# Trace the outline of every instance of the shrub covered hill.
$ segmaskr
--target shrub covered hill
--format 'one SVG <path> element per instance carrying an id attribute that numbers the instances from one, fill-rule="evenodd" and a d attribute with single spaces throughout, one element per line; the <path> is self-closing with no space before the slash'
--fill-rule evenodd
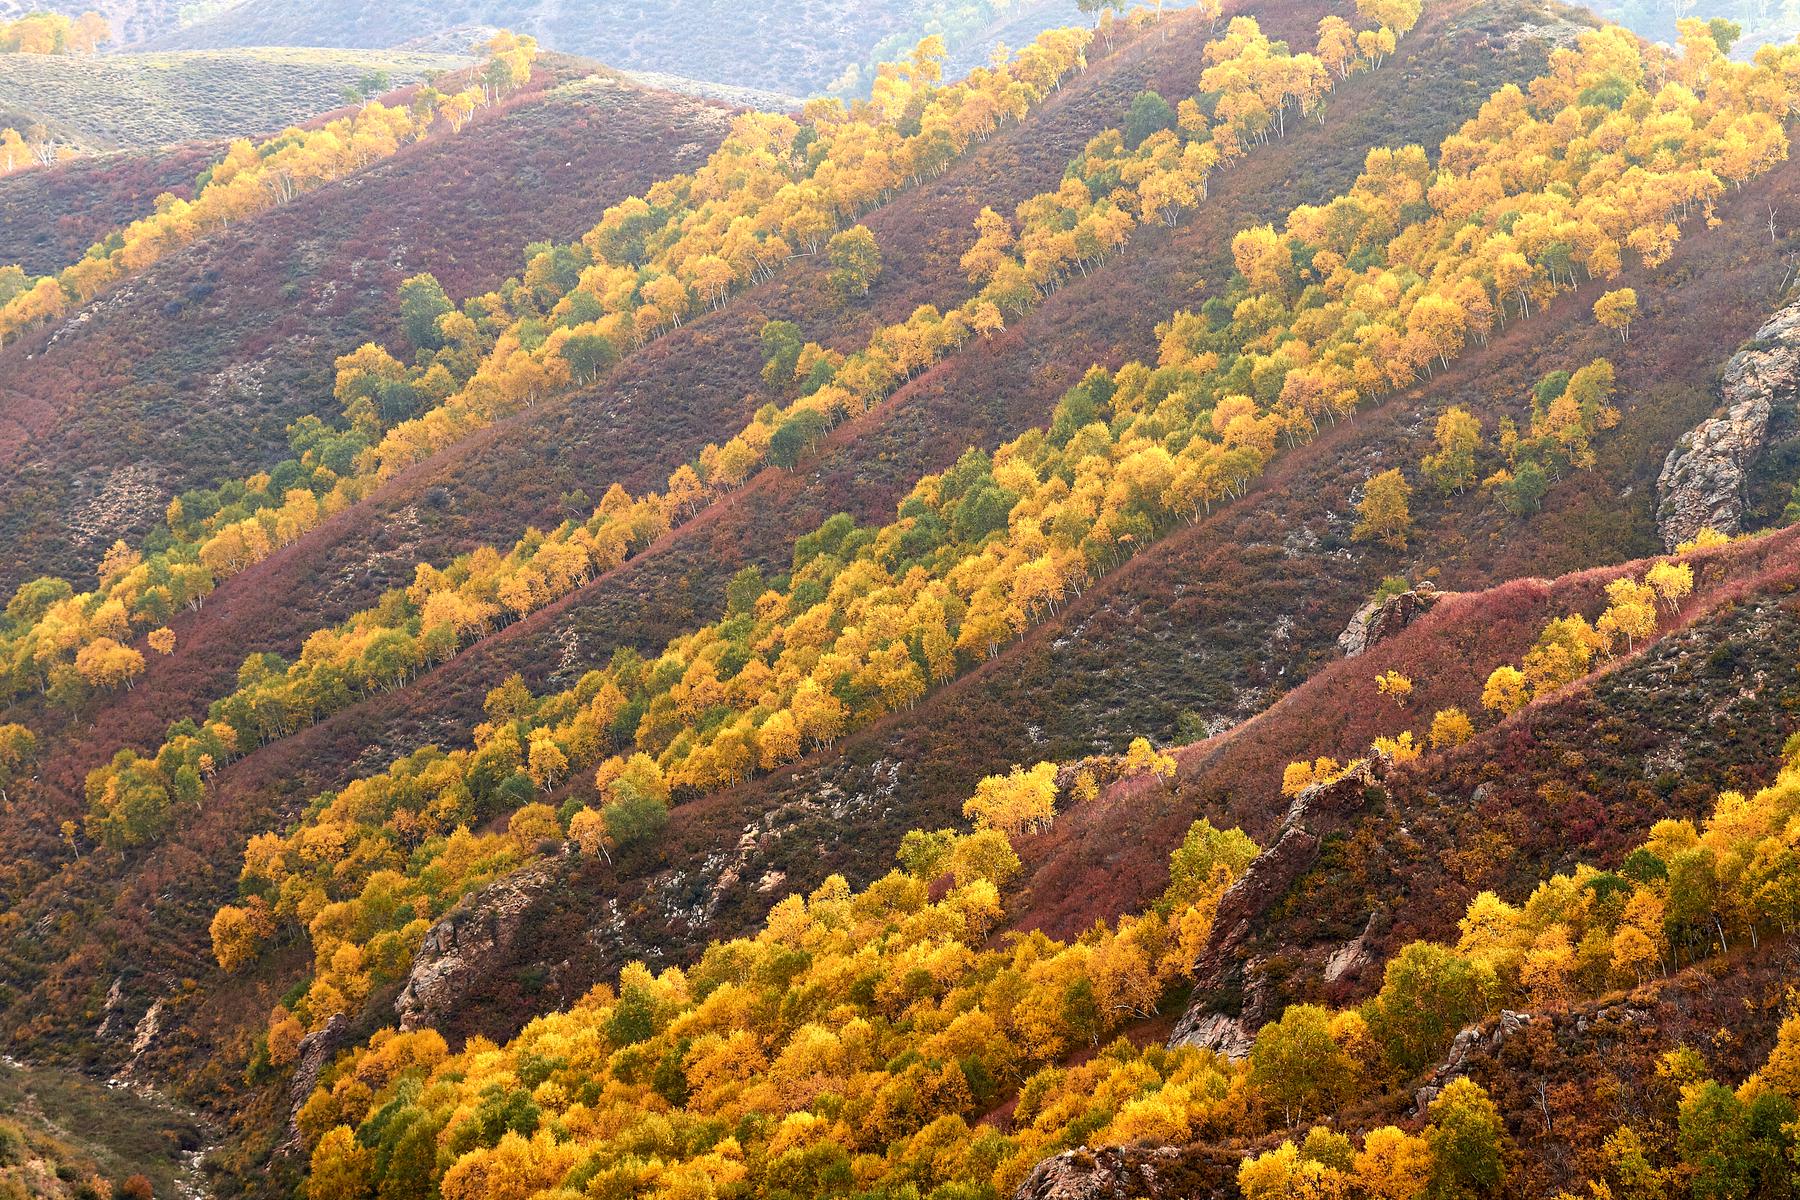
<path id="1" fill-rule="evenodd" d="M 0 272 L 0 706 L 0 1039 L 43 1107 L 0 1127 L 0 1189 L 337 1198 L 814 1197 L 1777 1197 L 1800 1172 L 1800 1029 L 1792 938 L 1800 893 L 1800 554 L 1796 494 L 1800 45 L 1732 58 L 1733 26 L 1692 20 L 1667 47 L 1545 0 L 1242 0 L 1056 28 L 965 74 L 930 39 L 873 73 L 868 100 L 760 114 L 653 90 L 499 35 L 466 68 L 270 138 L 25 169 L 0 184 L 16 266 Z M 87 1130 L 96 1080 L 142 1101 L 104 1138 Z M 151 1130 L 202 1150 L 190 1171 Z"/>

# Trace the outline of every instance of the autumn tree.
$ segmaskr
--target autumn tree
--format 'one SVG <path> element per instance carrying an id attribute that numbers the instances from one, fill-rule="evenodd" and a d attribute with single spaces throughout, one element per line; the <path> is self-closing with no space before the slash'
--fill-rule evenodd
<path id="1" fill-rule="evenodd" d="M 1429 731 L 1429 736 L 1433 750 L 1441 752 L 1463 745 L 1473 737 L 1474 729 L 1470 717 L 1459 707 L 1451 707 L 1435 712 Z"/>
<path id="2" fill-rule="evenodd" d="M 1442 491 L 1460 493 L 1476 480 L 1476 453 L 1480 447 L 1481 427 L 1479 420 L 1463 406 L 1451 406 L 1438 417 L 1435 428 L 1437 450 L 1421 459 L 1421 467 L 1426 478 Z"/>
<path id="3" fill-rule="evenodd" d="M 1508 716 L 1524 706 L 1531 697 L 1526 678 L 1518 668 L 1503 664 L 1492 671 L 1485 682 L 1481 698 L 1482 705 L 1503 717 Z"/>
<path id="4" fill-rule="evenodd" d="M 1377 693 L 1390 698 L 1399 706 L 1404 707 L 1414 689 L 1413 680 L 1397 671 L 1389 669 L 1376 676 L 1375 681 Z"/>
<path id="5" fill-rule="evenodd" d="M 866 296 L 881 270 L 882 263 L 880 250 L 873 233 L 859 223 L 834 235 L 827 244 L 827 258 L 830 265 L 829 281 L 841 296 Z"/>
<path id="6" fill-rule="evenodd" d="M 1601 325 L 1617 334 L 1622 342 L 1629 342 L 1630 325 L 1638 310 L 1638 299 L 1635 290 L 1630 288 L 1621 288 L 1604 293 L 1594 303 L 1593 312 L 1596 319 Z"/>
<path id="7" fill-rule="evenodd" d="M 1426 1136 L 1433 1158 L 1432 1196 L 1453 1200 L 1492 1195 L 1499 1191 L 1505 1179 L 1506 1130 L 1498 1110 L 1481 1087 L 1464 1076 L 1448 1083 L 1427 1109 L 1428 1127 Z"/>
<path id="8" fill-rule="evenodd" d="M 7 790 L 13 782 L 26 776 L 33 764 L 37 745 L 36 737 L 30 729 L 19 723 L 0 724 L 0 802 L 5 800 Z"/>
<path id="9" fill-rule="evenodd" d="M 1007 776 L 989 776 L 979 782 L 974 794 L 964 805 L 964 815 L 979 825 L 989 826 L 1010 837 L 1043 830 L 1054 820 L 1057 770 L 1055 763 L 1041 762 L 1026 770 L 1015 766 Z"/>
<path id="10" fill-rule="evenodd" d="M 1290 1128 L 1307 1117 L 1332 1111 L 1340 1104 L 1358 1077 L 1358 1069 L 1333 1036 L 1334 1016 L 1330 1011 L 1312 1004 L 1290 1005 L 1278 1020 L 1265 1025 L 1258 1033 L 1249 1056 L 1250 1081 L 1264 1101 L 1278 1108 Z"/>
<path id="11" fill-rule="evenodd" d="M 1406 549 L 1408 532 L 1413 528 L 1408 502 L 1412 491 L 1398 468 L 1379 473 L 1365 483 L 1363 496 L 1357 505 L 1359 518 L 1351 534 L 1356 541 L 1376 540 L 1395 549 Z"/>
<path id="12" fill-rule="evenodd" d="M 1409 1078 L 1440 1057 L 1457 1031 L 1486 1013 L 1492 1005 L 1496 984 L 1491 968 L 1469 961 L 1443 946 L 1415 941 L 1402 949 L 1386 966 L 1382 988 L 1371 1005 L 1368 1019 L 1371 1033 L 1382 1046 L 1388 1062 L 1401 1076 Z"/>

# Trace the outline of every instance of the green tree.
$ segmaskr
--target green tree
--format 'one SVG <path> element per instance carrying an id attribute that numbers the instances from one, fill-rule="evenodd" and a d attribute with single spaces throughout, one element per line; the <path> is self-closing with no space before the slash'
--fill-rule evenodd
<path id="1" fill-rule="evenodd" d="M 1289 1127 L 1310 1116 L 1326 1113 L 1337 1107 L 1357 1078 L 1356 1066 L 1332 1037 L 1332 1012 L 1320 1006 L 1303 1004 L 1289 1006 L 1280 1019 L 1264 1026 L 1258 1033 L 1249 1057 L 1251 1083 L 1264 1101 L 1280 1109 Z"/>
<path id="2" fill-rule="evenodd" d="M 1499 1112 L 1482 1088 L 1467 1078 L 1459 1078 L 1448 1084 L 1429 1106 L 1427 1138 L 1434 1162 L 1430 1194 L 1433 1200 L 1447 1200 L 1492 1194 L 1504 1183 L 1505 1130 Z"/>
<path id="3" fill-rule="evenodd" d="M 813 408 L 803 408 L 785 420 L 771 437 L 768 452 L 771 461 L 784 470 L 792 470 L 802 453 L 826 432 L 827 423 L 823 415 Z"/>
<path id="4" fill-rule="evenodd" d="M 1171 855 L 1169 884 L 1162 899 L 1164 911 L 1178 911 L 1193 903 L 1205 892 L 1215 870 L 1223 866 L 1234 878 L 1258 855 L 1260 849 L 1251 838 L 1236 827 L 1220 830 L 1203 817 L 1191 824 L 1182 844 Z"/>
<path id="5" fill-rule="evenodd" d="M 1176 128 L 1177 113 L 1160 94 L 1152 89 L 1137 94 L 1130 106 L 1123 124 L 1122 131 L 1127 147 L 1134 150 L 1156 132 Z"/>
<path id="6" fill-rule="evenodd" d="M 784 320 L 771 320 L 762 327 L 760 335 L 765 361 L 762 376 L 765 383 L 774 388 L 782 389 L 792 385 L 804 341 L 800 327 L 793 322 Z"/>
<path id="7" fill-rule="evenodd" d="M 1496 983 L 1491 968 L 1464 958 L 1444 946 L 1413 941 L 1388 963 L 1380 992 L 1371 1003 L 1368 1018 L 1371 1031 L 1383 1050 L 1387 1061 L 1397 1074 L 1409 1079 L 1439 1058 L 1459 1030 L 1488 1013 Z"/>
<path id="8" fill-rule="evenodd" d="M 1463 406 L 1452 406 L 1439 416 L 1435 429 L 1437 450 L 1422 460 L 1421 467 L 1426 477 L 1441 491 L 1459 493 L 1474 482 L 1476 471 L 1475 456 L 1480 444 L 1481 428 L 1479 420 Z"/>
<path id="9" fill-rule="evenodd" d="M 442 348 L 444 340 L 438 326 L 439 317 L 455 310 L 445 291 L 432 274 L 422 273 L 406 280 L 399 286 L 398 297 L 402 327 L 409 341 L 416 349 L 432 351 Z"/>

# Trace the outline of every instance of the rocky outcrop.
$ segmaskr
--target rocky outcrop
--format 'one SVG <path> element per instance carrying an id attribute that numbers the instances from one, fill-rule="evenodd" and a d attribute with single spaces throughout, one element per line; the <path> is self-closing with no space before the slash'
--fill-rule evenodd
<path id="1" fill-rule="evenodd" d="M 1074 1149 L 1040 1161 L 1013 1195 L 1012 1200 L 1176 1200 L 1224 1200 L 1239 1194 L 1234 1182 L 1240 1156 L 1225 1150 L 1198 1146 L 1183 1148 L 1165 1146 L 1149 1148 Z"/>
<path id="2" fill-rule="evenodd" d="M 1338 640 L 1339 648 L 1345 658 L 1356 657 L 1378 643 L 1398 634 L 1431 609 L 1444 596 L 1427 583 L 1420 583 L 1411 590 L 1380 600 L 1371 600 L 1356 611 Z"/>
<path id="3" fill-rule="evenodd" d="M 478 981 L 499 967 L 506 959 L 532 907 L 561 874 L 562 858 L 545 859 L 511 874 L 464 898 L 455 908 L 428 931 L 414 957 L 408 976 L 394 1006 L 403 1030 L 440 1026 L 460 1005 L 466 993 Z"/>
<path id="4" fill-rule="evenodd" d="M 1083 1148 L 1064 1152 L 1039 1163 L 1014 1194 L 1014 1200 L 1122 1200 L 1154 1194 L 1156 1180 L 1155 1157 L 1147 1156 L 1143 1162 L 1130 1162 L 1120 1148 L 1093 1150 Z M 1171 1148 L 1160 1148 L 1153 1154 L 1157 1157 L 1172 1157 L 1179 1153 Z"/>
<path id="5" fill-rule="evenodd" d="M 299 1045 L 295 1068 L 289 1084 L 290 1106 L 287 1141 L 282 1149 L 295 1150 L 302 1144 L 297 1121 L 300 1111 L 316 1088 L 322 1072 L 348 1040 L 350 1022 L 343 1013 L 331 1016 L 325 1026 L 304 1036 Z"/>
<path id="6" fill-rule="evenodd" d="M 1433 1070 L 1424 1083 L 1414 1094 L 1418 1113 L 1424 1113 L 1434 1098 L 1453 1080 L 1467 1074 L 1472 1060 L 1479 1053 L 1491 1054 L 1498 1051 L 1508 1040 L 1533 1022 L 1532 1014 L 1503 1010 L 1490 1029 L 1477 1025 L 1464 1028 L 1454 1038 L 1444 1060 Z"/>
<path id="7" fill-rule="evenodd" d="M 1771 414 L 1770 402 L 1761 396 L 1742 401 L 1683 436 L 1666 459 L 1658 483 L 1658 527 L 1669 550 L 1693 538 L 1706 527 L 1728 535 L 1742 532 L 1745 502 L 1744 485 L 1749 468 L 1764 448 Z"/>
<path id="8" fill-rule="evenodd" d="M 1779 311 L 1727 364 L 1721 374 L 1722 411 L 1682 437 L 1666 458 L 1658 482 L 1658 527 L 1669 549 L 1693 538 L 1704 527 L 1731 535 L 1743 531 L 1746 474 L 1765 447 L 1774 406 L 1792 404 L 1800 389 L 1800 302 Z"/>
<path id="9" fill-rule="evenodd" d="M 1466 1027 L 1457 1034 L 1443 1060 L 1427 1076 L 1415 1093 L 1416 1110 L 1423 1115 L 1432 1101 L 1455 1079 L 1470 1074 L 1482 1060 L 1495 1058 L 1509 1042 L 1527 1028 L 1546 1026 L 1551 1039 L 1587 1038 L 1596 1028 L 1612 1031 L 1607 1036 L 1615 1036 L 1618 1029 L 1634 1025 L 1647 1026 L 1655 1021 L 1652 1004 L 1635 997 L 1606 1002 L 1588 1009 L 1533 1013 L 1504 1010 L 1491 1023 Z"/>
<path id="10" fill-rule="evenodd" d="M 1334 984 L 1361 971 L 1372 964 L 1372 957 L 1368 945 L 1381 913 L 1372 911 L 1362 932 L 1355 938 L 1330 953 L 1323 966 L 1322 979 L 1326 984 Z"/>
<path id="11" fill-rule="evenodd" d="M 1383 762 L 1375 757 L 1360 763 L 1341 778 L 1309 788 L 1295 797 L 1273 844 L 1256 857 L 1221 898 L 1210 936 L 1194 967 L 1194 998 L 1173 1032 L 1170 1046 L 1203 1045 L 1238 1058 L 1247 1053 L 1253 1032 L 1269 1014 L 1263 1013 L 1253 963 L 1244 964 L 1245 953 L 1265 914 L 1305 876 L 1317 858 L 1323 838 L 1346 829 L 1355 815 L 1366 806 L 1371 790 L 1379 790 Z M 1220 1002 L 1235 994 L 1236 1005 Z"/>

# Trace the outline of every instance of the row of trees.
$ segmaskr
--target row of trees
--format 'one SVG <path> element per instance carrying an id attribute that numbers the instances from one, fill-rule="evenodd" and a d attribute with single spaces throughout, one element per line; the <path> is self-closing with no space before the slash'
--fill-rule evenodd
<path id="1" fill-rule="evenodd" d="M 1597 660 L 1631 652 L 1654 636 L 1662 622 L 1674 618 L 1693 589 L 1693 569 L 1687 562 L 1666 559 L 1649 568 L 1641 578 L 1623 576 L 1610 582 L 1605 589 L 1607 605 L 1593 622 L 1579 612 L 1551 620 L 1518 665 L 1503 664 L 1492 671 L 1484 683 L 1482 705 L 1503 717 L 1589 673 Z"/>
<path id="2" fill-rule="evenodd" d="M 504 1047 L 479 1039 L 452 1055 L 437 1032 L 381 1033 L 331 1067 L 299 1115 L 311 1156 L 308 1196 L 339 1200 L 440 1189 L 444 1197 L 520 1197 L 563 1188 L 594 1194 L 828 1196 L 917 1188 L 920 1195 L 1009 1194 L 1039 1159 L 1068 1147 L 1157 1143 L 1249 1144 L 1386 1093 L 1402 1101 L 1459 1030 L 1515 1005 L 1553 1012 L 1756 931 L 1794 928 L 1799 880 L 1786 832 L 1800 813 L 1800 748 L 1790 746 L 1776 782 L 1752 799 L 1726 792 L 1704 825 L 1666 820 L 1613 873 L 1584 868 L 1546 881 L 1518 906 L 1484 892 L 1469 905 L 1455 945 L 1413 942 L 1388 962 L 1380 992 L 1356 1009 L 1294 1005 L 1258 1032 L 1247 1060 L 1235 1063 L 1207 1051 L 1115 1041 L 1078 1066 L 1061 1061 L 1155 1011 L 1162 992 L 1190 969 L 1224 889 L 1256 852 L 1246 839 L 1199 822 L 1172 861 L 1170 889 L 1154 909 L 1066 945 L 1029 933 L 996 950 L 985 943 L 1018 860 L 997 830 L 909 835 L 899 854 L 904 867 L 856 894 L 838 879 L 775 906 L 761 934 L 712 946 L 691 971 L 630 968 L 568 1010 L 536 1019 Z M 1444 1087 L 1415 1129 L 1388 1125 L 1356 1135 L 1320 1126 L 1242 1162 L 1237 1180 L 1248 1200 L 1303 1196 L 1460 1197 L 1493 1194 L 1503 1185 L 1509 1149 L 1499 1111 L 1466 1077 Z M 1743 1116 L 1762 1092 L 1800 1098 L 1800 1022 L 1788 1021 L 1767 1066 L 1737 1096 L 1716 1094 L 1687 1069 L 1676 1153 L 1702 1168 L 1727 1169 L 1707 1131 L 1757 1129 Z M 290 1060 L 300 1030 L 279 1013 L 269 1052 Z M 1010 1103 L 1006 1118 L 977 1120 Z"/>
<path id="3" fill-rule="evenodd" d="M 1492 670 L 1482 686 L 1481 706 L 1500 720 L 1590 674 L 1601 660 L 1628 653 L 1649 642 L 1666 623 L 1677 619 L 1694 586 L 1693 566 L 1678 559 L 1665 559 L 1648 568 L 1641 577 L 1621 576 L 1605 586 L 1606 605 L 1593 622 L 1579 611 L 1551 619 L 1517 665 L 1504 663 Z M 1436 711 L 1419 735 L 1408 729 L 1376 739 L 1370 751 L 1398 763 L 1415 761 L 1429 748 L 1442 754 L 1471 740 L 1477 728 L 1466 710 L 1454 706 Z M 1292 797 L 1314 786 L 1335 782 L 1363 763 L 1360 758 L 1343 762 L 1323 756 L 1289 763 L 1284 771 L 1281 793 Z M 1391 698 L 1403 711 L 1415 687 L 1411 678 L 1390 669 L 1376 678 L 1377 693 Z"/>
<path id="4" fill-rule="evenodd" d="M 144 555 L 114 548 L 131 569 L 102 573 L 101 587 L 79 595 L 61 581 L 36 580 L 0 636 L 0 665 L 11 698 L 35 688 L 62 702 L 80 702 L 96 684 L 73 667 L 81 647 L 98 637 L 120 637 L 95 619 L 122 610 L 129 628 L 156 628 L 183 605 L 198 606 L 219 580 L 250 566 L 364 496 L 395 464 L 393 435 L 423 429 L 438 447 L 551 390 L 586 383 L 668 325 L 660 317 L 638 328 L 628 316 L 652 309 L 680 321 L 697 303 L 717 304 L 733 286 L 767 276 L 806 239 L 811 250 L 834 244 L 833 225 L 917 179 L 926 158 L 941 170 L 940 144 L 960 154 L 1003 119 L 1014 119 L 1084 63 L 1085 33 L 1064 30 L 1046 33 L 1011 64 L 945 87 L 936 84 L 939 50 L 924 44 L 911 62 L 891 68 L 885 101 L 846 108 L 831 101 L 810 105 L 806 125 L 762 113 L 743 117 L 705 167 L 612 207 L 581 244 L 529 246 L 524 274 L 457 308 L 429 275 L 405 281 L 397 299 L 413 356 L 410 365 L 372 344 L 339 361 L 336 394 L 346 413 L 341 427 L 305 417 L 289 430 L 294 457 L 247 480 L 185 493 L 170 507 L 168 529 Z M 561 531 L 592 559 L 582 576 L 641 541 L 638 535 L 693 502 L 697 473 L 690 467 L 670 480 L 670 505 L 654 495 L 633 503 L 622 530 L 616 501 L 601 506 L 584 530 Z M 867 388 L 893 387 L 897 362 L 923 351 L 884 343 L 916 340 L 928 325 L 927 356 L 967 332 L 929 309 L 876 342 Z M 758 464 L 781 412 L 771 409 L 743 438 L 704 454 L 699 467 L 723 486 L 737 484 Z M 491 45 L 494 64 L 505 66 L 523 52 L 504 36 Z M 598 271 L 619 284 L 602 303 L 588 286 Z M 541 578 L 513 589 L 518 598 L 542 592 Z M 614 310 L 604 333 L 594 324 L 607 304 Z M 522 555 L 532 558 L 540 535 L 528 535 Z M 456 638 L 473 636 L 474 626 L 459 620 Z M 749 270 L 715 272 L 728 258 Z M 944 127 L 958 119 L 959 136 L 951 140 Z M 898 370 L 902 378 L 921 365 L 912 360 Z M 392 111 L 373 104 L 357 117 Z"/>
<path id="5" fill-rule="evenodd" d="M 1489 119 L 1524 94 L 1507 87 L 1454 140 L 1454 160 L 1472 164 L 1467 178 L 1428 170 L 1422 150 L 1374 151 L 1354 189 L 1328 206 L 1296 209 L 1284 236 L 1240 239 L 1240 274 L 1226 295 L 1166 327 L 1158 365 L 1094 372 L 1060 401 L 1053 421 L 988 455 L 971 452 L 948 471 L 921 481 L 883 529 L 862 529 L 840 516 L 800 542 L 786 580 L 739 579 L 724 619 L 675 641 L 651 662 L 627 655 L 570 690 L 543 699 L 516 729 L 485 729 L 473 748 L 408 763 L 317 803 L 296 830 L 258 849 L 269 893 L 282 917 L 308 923 L 328 905 L 392 931 L 412 920 L 390 919 L 392 893 L 435 914 L 460 893 L 462 875 L 436 865 L 439 849 L 459 825 L 544 789 L 530 772 L 532 752 L 572 773 L 596 763 L 595 798 L 610 805 L 624 764 L 673 794 L 700 792 L 789 761 L 880 715 L 915 703 L 928 687 L 993 654 L 1092 580 L 1177 524 L 1238 493 L 1277 449 L 1358 400 L 1412 380 L 1401 345 L 1423 333 L 1411 314 L 1443 290 L 1503 307 L 1482 248 L 1521 235 L 1533 210 L 1572 203 L 1613 210 L 1646 187 L 1638 126 L 1629 119 L 1576 160 L 1552 171 L 1540 151 L 1548 129 L 1614 128 L 1621 112 L 1590 91 L 1596 81 L 1624 77 L 1619 47 L 1630 46 L 1641 84 L 1623 108 L 1644 113 L 1666 172 L 1712 155 L 1716 144 L 1699 130 L 1731 131 L 1760 105 L 1792 103 L 1777 85 L 1795 51 L 1765 51 L 1757 65 L 1729 63 L 1710 40 L 1673 56 L 1602 30 L 1554 56 L 1551 73 L 1531 88 L 1546 109 L 1520 108 L 1508 124 Z M 425 768 L 460 784 L 454 802 L 428 807 L 406 780 Z M 1658 112 L 1690 108 L 1686 138 L 1669 135 Z M 1544 265 L 1538 304 L 1571 284 Z M 365 904 L 358 896 L 380 874 L 383 899 Z M 1490 204 L 1471 211 L 1464 189 L 1490 194 Z M 1531 156 L 1535 174 L 1511 162 L 1514 149 Z M 1654 94 L 1647 79 L 1669 76 Z"/>
<path id="6" fill-rule="evenodd" d="M 566 594 L 621 562 L 766 462 L 790 468 L 806 445 L 845 417 L 866 411 L 907 380 L 964 342 L 979 310 L 992 307 L 992 285 L 946 315 L 927 305 L 902 322 L 876 331 L 865 348 L 846 357 L 802 340 L 792 323 L 772 323 L 763 333 L 769 361 L 764 375 L 783 392 L 798 387 L 802 394 L 784 407 L 769 404 L 730 443 L 711 447 L 671 476 L 666 492 L 633 498 L 614 484 L 590 519 L 545 534 L 532 531 L 505 555 L 486 549 L 462 556 L 443 569 L 420 565 L 412 583 L 336 628 L 313 633 L 293 665 L 257 655 L 240 673 L 237 691 L 210 706 L 208 724 L 231 726 L 234 744 L 248 747 L 284 736 L 377 690 L 398 686 L 474 641 Z M 353 428 L 379 424 L 382 411 L 408 394 L 407 370 L 379 347 L 366 346 L 339 361 L 336 393 Z M 219 751 L 185 727 L 171 736 L 150 776 L 136 770 L 137 756 L 124 754 L 93 783 L 101 813 L 113 811 L 117 777 L 167 779 L 171 804 L 193 800 L 194 792 L 174 786 L 176 775 L 206 753 L 217 760 Z M 1240 18 L 1206 56 L 1215 64 L 1235 64 L 1238 51 L 1259 64 L 1275 53 L 1250 20 Z M 402 287 L 402 312 L 425 329 L 454 312 L 434 284 L 418 278 Z M 783 720 L 764 732 L 758 766 L 766 767 L 799 752 L 801 739 Z M 96 822 L 94 832 L 115 843 L 154 831 Z M 976 249 L 1000 263 L 1021 264 L 1032 256 L 989 245 Z M 1047 294 L 1053 283 L 1046 278 L 1019 305 Z M 302 513 L 315 511 L 309 492 L 296 501 Z M 1027 201 L 1021 213 L 1040 213 L 1037 201 Z M 861 230 L 855 227 L 832 239 L 831 246 Z M 1077 165 L 1091 168 L 1093 146 Z M 1116 132 L 1095 141 L 1117 144 Z M 441 371 L 439 360 L 424 373 Z"/>
<path id="7" fill-rule="evenodd" d="M 89 54 L 113 40 L 112 29 L 103 15 L 95 11 L 87 11 L 73 18 L 63 13 L 39 11 L 30 13 L 11 21 L 0 21 L 0 53 L 16 53 L 40 55 Z"/>

